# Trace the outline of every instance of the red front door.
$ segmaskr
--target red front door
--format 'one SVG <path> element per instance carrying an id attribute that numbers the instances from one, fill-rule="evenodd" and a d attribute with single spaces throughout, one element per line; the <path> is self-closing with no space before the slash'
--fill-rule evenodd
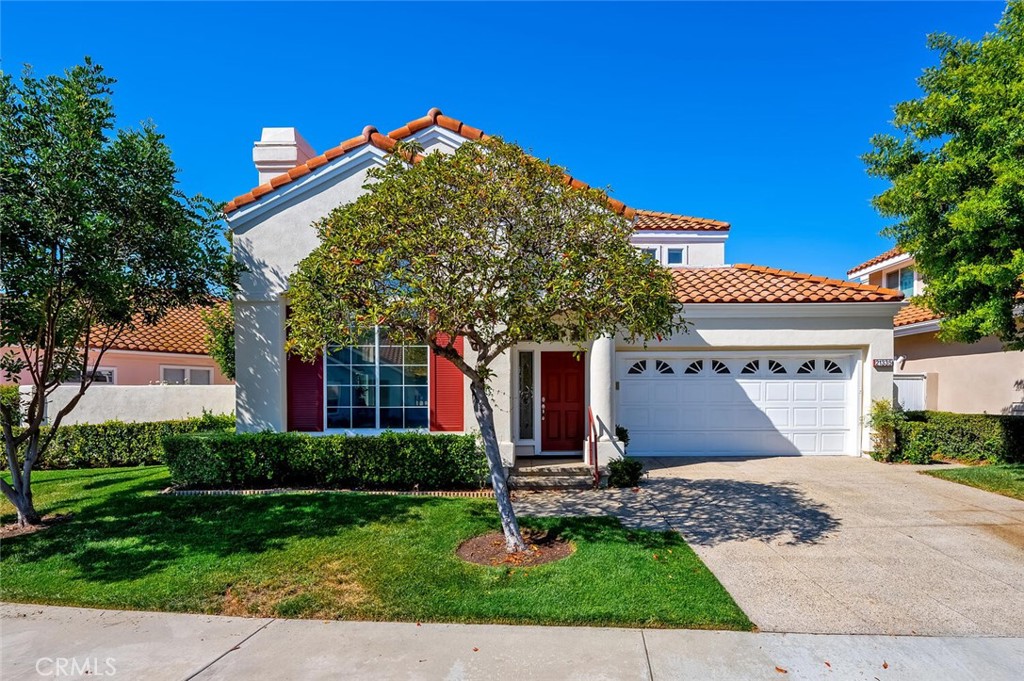
<path id="1" fill-rule="evenodd" d="M 541 448 L 543 452 L 566 451 L 582 451 L 584 447 L 585 410 L 584 391 L 584 360 L 582 354 L 578 360 L 572 352 L 541 352 L 541 398 L 542 422 Z"/>

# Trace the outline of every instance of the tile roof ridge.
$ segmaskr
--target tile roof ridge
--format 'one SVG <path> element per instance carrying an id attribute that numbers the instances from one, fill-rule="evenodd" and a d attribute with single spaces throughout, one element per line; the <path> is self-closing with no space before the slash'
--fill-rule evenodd
<path id="1" fill-rule="evenodd" d="M 847 275 L 849 276 L 857 272 L 868 268 L 890 259 L 903 255 L 909 255 L 899 246 L 897 245 L 847 271 Z"/>

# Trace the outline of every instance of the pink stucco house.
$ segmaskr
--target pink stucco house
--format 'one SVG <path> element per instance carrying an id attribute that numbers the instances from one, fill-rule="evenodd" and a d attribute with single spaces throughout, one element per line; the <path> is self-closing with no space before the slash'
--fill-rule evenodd
<path id="1" fill-rule="evenodd" d="M 173 310 L 157 324 L 150 326 L 139 324 L 136 329 L 123 332 L 118 340 L 103 356 L 94 384 L 121 385 L 229 385 L 233 382 L 225 377 L 215 362 L 207 353 L 204 339 L 205 327 L 201 315 L 201 307 Z M 20 378 L 20 385 L 31 384 L 26 371 Z"/>

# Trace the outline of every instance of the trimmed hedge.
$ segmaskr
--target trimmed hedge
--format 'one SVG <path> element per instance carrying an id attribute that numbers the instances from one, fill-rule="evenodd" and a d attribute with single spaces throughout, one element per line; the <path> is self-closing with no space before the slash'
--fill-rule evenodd
<path id="1" fill-rule="evenodd" d="M 1024 416 L 977 414 L 961 414 L 945 412 L 917 411 L 905 413 L 905 418 L 897 424 L 897 448 L 893 456 L 884 460 L 914 463 L 929 463 L 935 458 L 959 461 L 965 463 L 1024 463 Z"/>
<path id="2" fill-rule="evenodd" d="M 163 462 L 163 438 L 173 434 L 233 430 L 235 425 L 234 416 L 205 414 L 201 417 L 171 421 L 130 423 L 113 421 L 97 424 L 61 425 L 52 443 L 36 465 L 38 469 L 55 469 L 117 467 L 158 464 Z"/>
<path id="3" fill-rule="evenodd" d="M 459 489 L 481 489 L 486 483 L 489 465 L 474 435 L 404 433 L 386 432 L 377 436 L 311 435 L 263 432 L 259 433 L 170 436 L 164 439 L 165 459 L 175 486 L 197 489 L 239 489 L 279 487 L 334 489 L 444 490 Z"/>

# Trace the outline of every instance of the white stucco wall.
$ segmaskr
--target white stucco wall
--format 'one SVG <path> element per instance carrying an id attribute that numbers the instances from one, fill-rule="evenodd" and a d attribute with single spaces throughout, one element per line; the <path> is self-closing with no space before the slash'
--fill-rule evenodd
<path id="1" fill-rule="evenodd" d="M 62 419 L 62 424 L 101 423 L 112 420 L 128 422 L 149 422 L 181 419 L 201 416 L 204 410 L 219 415 L 232 413 L 235 406 L 235 385 L 192 386 L 188 385 L 149 385 L 141 386 L 92 384 L 69 414 Z M 46 406 L 47 422 L 74 397 L 78 390 L 77 386 L 60 386 L 48 397 Z M 32 391 L 30 386 L 22 390 Z"/>

